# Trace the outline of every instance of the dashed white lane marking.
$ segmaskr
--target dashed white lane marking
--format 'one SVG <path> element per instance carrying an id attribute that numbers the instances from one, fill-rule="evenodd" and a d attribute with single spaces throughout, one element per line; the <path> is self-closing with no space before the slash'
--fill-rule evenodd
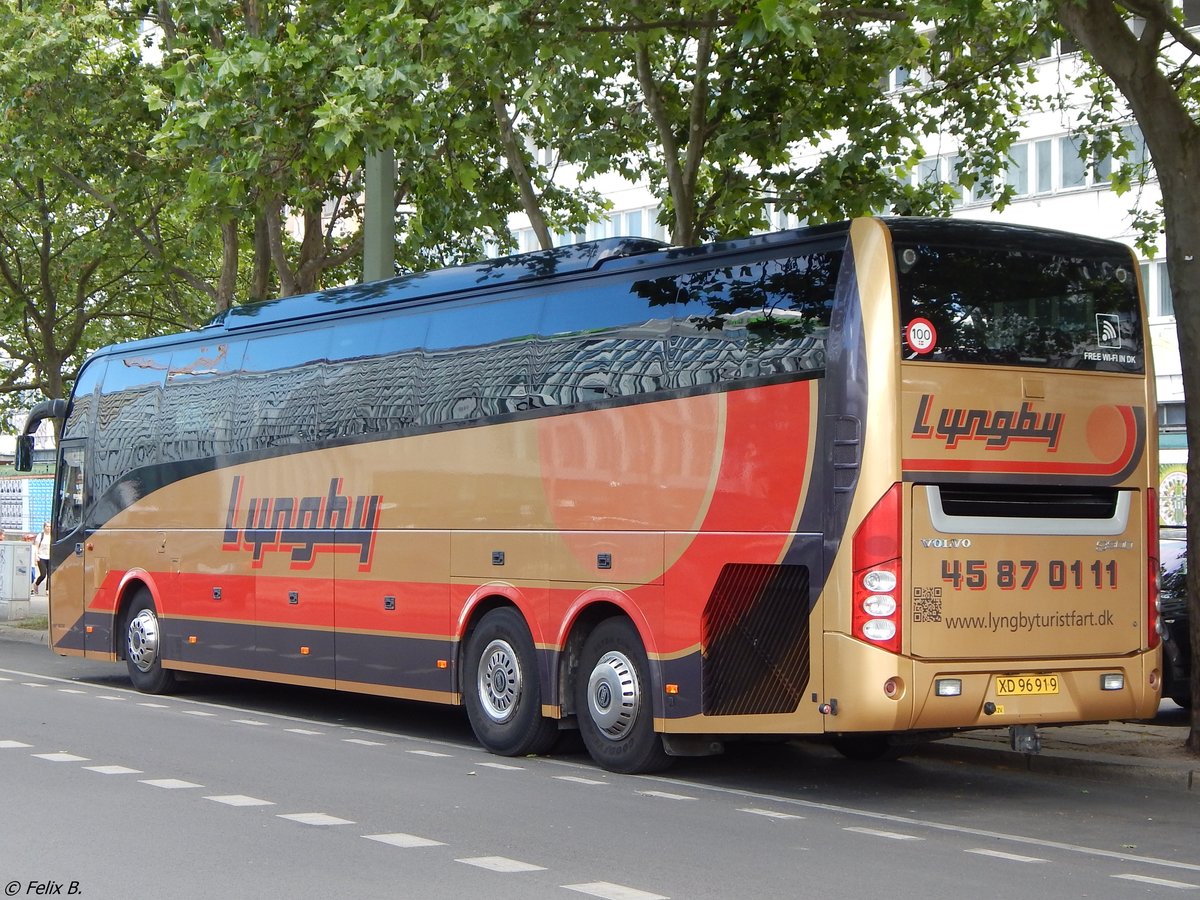
<path id="1" fill-rule="evenodd" d="M 683 801 L 693 801 L 699 798 L 691 796 L 668 792 L 651 790 L 636 792 L 640 795 L 653 798 Z"/>
<path id="2" fill-rule="evenodd" d="M 670 900 L 665 895 L 655 894 L 616 884 L 605 882 L 595 882 L 586 884 L 564 885 L 562 887 L 569 890 L 608 900 Z"/>
<path id="3" fill-rule="evenodd" d="M 407 750 L 406 753 L 422 756 L 437 758 L 453 758 L 451 754 L 428 750 L 419 750 Z"/>
<path id="4" fill-rule="evenodd" d="M 294 733 L 304 735 L 322 735 L 324 732 L 308 729 L 300 728 L 290 728 L 284 730 L 290 733 Z"/>
<path id="5" fill-rule="evenodd" d="M 310 813 L 282 814 L 277 817 L 303 824 L 317 826 L 329 826 L 354 824 L 353 821 L 317 812 Z"/>
<path id="6" fill-rule="evenodd" d="M 366 746 L 385 746 L 384 742 L 380 742 L 357 738 L 352 738 L 348 739 L 342 739 L 343 742 Z"/>
<path id="7" fill-rule="evenodd" d="M 87 692 L 83 690 L 71 688 L 58 688 L 59 692 L 71 694 L 75 694 L 82 695 L 86 694 Z"/>
<path id="8" fill-rule="evenodd" d="M 524 771 L 524 767 L 500 763 L 494 762 L 483 762 L 478 765 L 485 767 L 506 771 Z"/>
<path id="9" fill-rule="evenodd" d="M 266 726 L 268 723 L 261 721 L 250 719 L 234 719 L 233 722 L 250 726 Z"/>
<path id="10" fill-rule="evenodd" d="M 496 872 L 505 873 L 513 873 L 539 871 L 546 871 L 545 867 L 500 856 L 487 856 L 483 857 L 467 858 L 456 859 L 457 862 L 463 863 Z"/>
<path id="11" fill-rule="evenodd" d="M 1131 881 L 1163 887 L 1168 887 L 1178 889 L 1195 890 L 1200 889 L 1200 885 L 1169 880 L 1133 874 L 1120 874 L 1111 876 L 1113 878 Z"/>
<path id="12" fill-rule="evenodd" d="M 364 838 L 404 849 L 440 846 L 446 846 L 443 842 L 404 833 L 386 833 L 388 834 L 364 835 Z"/>
<path id="13" fill-rule="evenodd" d="M 804 817 L 793 814 L 781 812 L 773 810 L 756 808 L 741 808 L 738 811 L 773 819 L 786 820 L 802 820 Z"/>
<path id="14" fill-rule="evenodd" d="M 98 695 L 96 699 L 108 701 L 118 701 L 123 702 L 127 700 L 127 698 L 123 696 L 113 695 Z"/>
<path id="15" fill-rule="evenodd" d="M 273 801 L 266 800 L 238 794 L 233 795 L 228 795 L 206 796 L 205 799 L 231 806 L 239 807 L 275 805 Z"/>
<path id="16" fill-rule="evenodd" d="M 167 704 L 150 702 L 139 702 L 137 705 L 142 707 L 158 709 L 167 709 L 171 707 Z"/>
<path id="17" fill-rule="evenodd" d="M 203 717 L 213 717 L 217 715 L 211 712 L 200 710 L 190 710 L 180 710 L 181 714 Z"/>
<path id="18" fill-rule="evenodd" d="M 86 770 L 96 772 L 100 774 L 109 775 L 138 774 L 143 774 L 142 770 L 135 769 L 119 765 L 102 765 L 98 766 L 92 766 L 84 767 Z"/>
<path id="19" fill-rule="evenodd" d="M 42 688 L 50 686 L 43 682 L 21 682 L 22 686 L 37 688 Z"/>
<path id="20" fill-rule="evenodd" d="M 0 676 L 0 681 L 9 682 L 13 681 L 12 680 L 11 678 Z"/>
<path id="21" fill-rule="evenodd" d="M 843 830 L 873 836 L 886 838 L 894 840 L 899 840 L 920 841 L 925 839 L 917 836 L 894 832 L 861 827 L 853 826 L 844 828 Z"/>
<path id="22" fill-rule="evenodd" d="M 555 780 L 564 781 L 574 783 L 599 786 L 608 784 L 607 782 L 578 776 L 554 776 Z"/>
<path id="23" fill-rule="evenodd" d="M 32 754 L 35 758 L 39 758 L 51 762 L 78 762 L 89 761 L 87 758 L 63 752 L 58 753 Z"/>
<path id="24" fill-rule="evenodd" d="M 1015 854 L 990 849 L 980 848 L 966 850 L 965 852 L 997 858 L 1005 860 L 1026 863 L 1043 863 L 1048 861 L 1046 859 Z"/>
<path id="25" fill-rule="evenodd" d="M 14 749 L 29 748 L 33 745 L 14 740 L 0 740 L 0 749 Z"/>
<path id="26" fill-rule="evenodd" d="M 167 789 L 183 789 L 200 788 L 204 786 L 202 785 L 178 779 L 166 778 L 168 779 L 158 779 L 142 780 L 141 783 L 160 788 Z"/>

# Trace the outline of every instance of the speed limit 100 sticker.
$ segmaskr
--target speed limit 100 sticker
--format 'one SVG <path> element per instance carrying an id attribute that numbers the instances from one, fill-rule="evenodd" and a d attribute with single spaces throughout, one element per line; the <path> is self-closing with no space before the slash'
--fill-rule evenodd
<path id="1" fill-rule="evenodd" d="M 910 321 L 905 330 L 905 339 L 909 347 L 918 354 L 927 354 L 935 348 L 937 340 L 936 330 L 930 321 L 924 318 L 917 318 Z"/>

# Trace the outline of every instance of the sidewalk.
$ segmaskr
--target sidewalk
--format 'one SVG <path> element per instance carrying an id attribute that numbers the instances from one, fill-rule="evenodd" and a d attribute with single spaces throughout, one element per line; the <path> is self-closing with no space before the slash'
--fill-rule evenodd
<path id="1" fill-rule="evenodd" d="M 1200 800 L 1200 757 L 1191 756 L 1183 748 L 1188 732 L 1189 712 L 1165 700 L 1153 722 L 1121 722 L 1040 728 L 1042 752 L 1028 757 L 1010 750 L 1007 728 L 997 728 L 966 732 L 921 746 L 911 755 L 960 763 L 972 759 L 988 764 L 1049 774 L 1064 774 L 1095 779 L 1130 778 L 1148 778 L 1192 792 Z M 18 628 L 13 621 L 0 621 L 0 643 L 7 641 L 47 644 L 46 630 Z M 45 617 L 49 609 L 45 594 L 30 597 L 29 618 Z"/>

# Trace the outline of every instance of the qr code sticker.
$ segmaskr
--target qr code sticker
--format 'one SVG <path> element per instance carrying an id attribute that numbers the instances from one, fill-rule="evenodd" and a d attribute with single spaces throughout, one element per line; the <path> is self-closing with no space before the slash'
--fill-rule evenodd
<path id="1" fill-rule="evenodd" d="M 942 622 L 942 587 L 926 588 L 914 587 L 913 592 L 913 622 Z"/>

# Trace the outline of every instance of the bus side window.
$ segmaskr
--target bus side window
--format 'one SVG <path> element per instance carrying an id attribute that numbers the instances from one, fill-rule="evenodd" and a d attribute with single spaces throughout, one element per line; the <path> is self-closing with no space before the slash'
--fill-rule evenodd
<path id="1" fill-rule="evenodd" d="M 540 297 L 525 298 L 479 303 L 440 310 L 431 320 L 422 361 L 422 423 L 430 425 L 468 421 L 502 415 L 529 408 L 532 342 L 542 304 Z"/>
<path id="2" fill-rule="evenodd" d="M 70 534 L 81 525 L 84 506 L 84 481 L 83 477 L 84 451 L 82 447 L 64 448 L 58 487 L 59 494 L 56 505 L 58 517 L 56 535 L 63 536 Z"/>
<path id="3" fill-rule="evenodd" d="M 170 353 L 150 351 L 133 355 L 109 359 L 98 403 L 92 473 L 95 498 L 99 499 L 107 489 L 137 469 L 158 464 L 160 460 L 161 417 L 160 408 L 162 390 L 170 363 Z"/>
<path id="4" fill-rule="evenodd" d="M 316 441 L 320 389 L 320 367 L 312 363 L 324 360 L 330 341 L 330 328 L 323 328 L 253 338 L 247 345 L 238 383 L 234 433 L 235 450 L 257 450 L 289 444 L 308 444 Z"/>

